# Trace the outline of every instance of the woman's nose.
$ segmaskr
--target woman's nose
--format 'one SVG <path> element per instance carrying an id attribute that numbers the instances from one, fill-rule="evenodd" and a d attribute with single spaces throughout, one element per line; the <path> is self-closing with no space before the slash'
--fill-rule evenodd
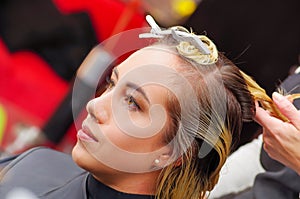
<path id="1" fill-rule="evenodd" d="M 101 97 L 101 96 L 91 100 L 88 102 L 86 107 L 87 111 L 91 117 L 93 117 L 97 122 L 101 124 L 105 124 L 109 119 L 109 107 L 108 107 L 110 103 L 106 102 L 109 100 L 107 97 Z"/>

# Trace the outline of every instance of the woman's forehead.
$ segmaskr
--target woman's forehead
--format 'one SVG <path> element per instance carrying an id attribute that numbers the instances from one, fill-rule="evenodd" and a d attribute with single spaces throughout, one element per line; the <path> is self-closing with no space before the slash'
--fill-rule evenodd
<path id="1" fill-rule="evenodd" d="M 173 52 L 172 51 L 162 47 L 158 46 L 150 46 L 152 47 L 147 47 L 142 49 L 135 52 L 130 56 L 123 62 L 118 66 L 118 70 L 128 70 L 132 69 L 136 67 L 151 65 L 157 65 L 159 71 L 159 66 L 164 67 L 171 67 L 175 65 L 178 61 L 179 57 Z"/>

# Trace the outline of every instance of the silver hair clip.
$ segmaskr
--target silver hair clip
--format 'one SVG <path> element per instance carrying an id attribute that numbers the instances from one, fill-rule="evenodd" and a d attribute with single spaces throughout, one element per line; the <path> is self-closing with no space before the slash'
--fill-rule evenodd
<path id="1" fill-rule="evenodd" d="M 193 35 L 193 34 L 173 29 L 163 30 L 160 28 L 152 17 L 153 16 L 147 15 L 146 18 L 147 21 L 151 27 L 151 29 L 150 33 L 143 33 L 139 35 L 139 38 L 162 38 L 167 35 L 172 35 L 174 39 L 178 41 L 178 42 L 185 41 L 190 43 L 196 47 L 202 54 L 207 55 L 211 53 L 210 51 L 197 35 Z"/>

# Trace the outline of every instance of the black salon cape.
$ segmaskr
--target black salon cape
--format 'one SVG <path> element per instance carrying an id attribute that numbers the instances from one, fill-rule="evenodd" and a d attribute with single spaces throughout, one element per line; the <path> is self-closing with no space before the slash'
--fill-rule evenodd
<path id="1" fill-rule="evenodd" d="M 77 166 L 69 155 L 49 149 L 41 147 L 34 148 L 18 156 L 4 160 L 0 160 L 0 199 L 5 199 L 8 193 L 19 188 L 25 188 L 38 198 L 49 199 L 94 199 L 98 198 L 103 199 L 151 199 L 151 196 L 143 195 L 129 194 L 117 191 L 109 187 L 94 179 L 91 174 Z"/>

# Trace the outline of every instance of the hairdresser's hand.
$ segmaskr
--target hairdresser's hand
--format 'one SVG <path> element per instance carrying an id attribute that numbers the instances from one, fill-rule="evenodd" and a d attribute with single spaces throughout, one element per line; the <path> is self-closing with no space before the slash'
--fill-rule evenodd
<path id="1" fill-rule="evenodd" d="M 284 122 L 276 118 L 269 115 L 267 111 L 257 106 L 256 115 L 255 119 L 263 128 L 264 149 L 268 153 L 270 157 L 284 164 L 295 171 L 300 175 L 300 113 L 289 100 L 285 97 L 277 93 L 273 93 L 272 97 L 275 104 L 281 112 L 284 115 L 288 118 L 290 122 Z"/>

